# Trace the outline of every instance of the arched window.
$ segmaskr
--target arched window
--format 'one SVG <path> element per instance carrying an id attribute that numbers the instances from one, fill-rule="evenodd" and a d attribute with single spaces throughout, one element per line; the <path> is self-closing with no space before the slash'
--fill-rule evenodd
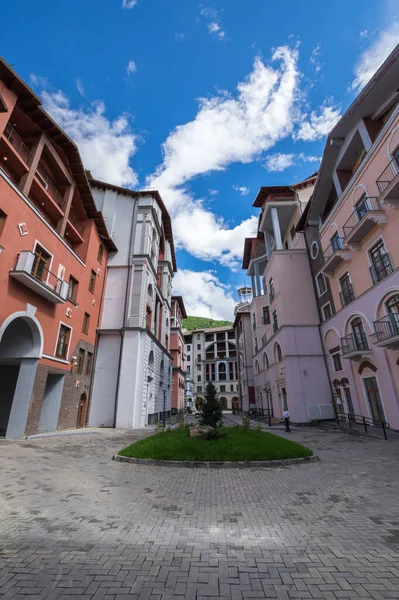
<path id="1" fill-rule="evenodd" d="M 396 294 L 390 298 L 386 303 L 386 307 L 388 315 L 389 323 L 390 330 L 392 331 L 393 335 L 399 335 L 399 294 Z"/>
<path id="2" fill-rule="evenodd" d="M 257 360 L 255 362 L 255 370 L 256 374 L 259 374 L 260 372 L 259 364 Z"/>
<path id="3" fill-rule="evenodd" d="M 280 363 L 282 360 L 282 354 L 281 347 L 279 343 L 276 343 L 275 348 L 275 354 L 276 362 Z"/>
<path id="4" fill-rule="evenodd" d="M 350 323 L 352 331 L 353 337 L 353 342 L 357 350 L 368 350 L 368 343 L 367 338 L 362 321 L 360 317 L 356 317 Z"/>
<path id="5" fill-rule="evenodd" d="M 162 360 L 160 364 L 160 388 L 163 384 L 164 372 L 164 361 Z"/>
<path id="6" fill-rule="evenodd" d="M 103 244 L 100 243 L 98 250 L 98 252 L 97 259 L 100 264 L 102 264 L 104 251 L 104 247 Z"/>
<path id="7" fill-rule="evenodd" d="M 226 364 L 224 363 L 220 363 L 218 368 L 219 378 L 220 381 L 226 381 Z"/>
<path id="8" fill-rule="evenodd" d="M 150 370 L 154 370 L 154 355 L 153 351 L 150 351 L 149 355 L 148 364 Z"/>
<path id="9" fill-rule="evenodd" d="M 269 367 L 269 363 L 267 353 L 265 352 L 263 356 L 263 365 L 264 369 L 268 369 Z"/>
<path id="10" fill-rule="evenodd" d="M 148 287 L 147 293 L 149 297 L 152 297 L 153 293 L 153 289 L 151 284 L 149 284 Z"/>

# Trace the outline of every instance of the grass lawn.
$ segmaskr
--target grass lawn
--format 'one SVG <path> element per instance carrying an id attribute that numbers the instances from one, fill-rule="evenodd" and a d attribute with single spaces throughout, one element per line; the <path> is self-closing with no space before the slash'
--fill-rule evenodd
<path id="1" fill-rule="evenodd" d="M 258 461 L 275 460 L 310 456 L 313 454 L 311 450 L 301 445 L 269 433 L 235 427 L 222 428 L 227 435 L 217 440 L 206 440 L 199 438 L 189 438 L 186 430 L 173 430 L 148 437 L 133 444 L 120 451 L 119 455 L 128 457 L 170 460 L 217 461 Z"/>

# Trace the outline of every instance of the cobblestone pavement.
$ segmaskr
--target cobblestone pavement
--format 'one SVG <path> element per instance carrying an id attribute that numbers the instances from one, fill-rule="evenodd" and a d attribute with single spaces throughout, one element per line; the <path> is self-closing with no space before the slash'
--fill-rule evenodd
<path id="1" fill-rule="evenodd" d="M 322 459 L 319 463 L 261 470 L 161 468 L 117 463 L 110 460 L 113 453 L 146 433 L 105 431 L 101 434 L 80 435 L 0 443 L 0 592 L 5 600 L 57 600 L 72 600 L 76 597 L 97 600 L 191 600 L 271 598 L 284 599 L 399 598 L 399 444 L 394 441 L 371 440 L 308 429 L 295 429 L 290 436 L 311 446 Z"/>

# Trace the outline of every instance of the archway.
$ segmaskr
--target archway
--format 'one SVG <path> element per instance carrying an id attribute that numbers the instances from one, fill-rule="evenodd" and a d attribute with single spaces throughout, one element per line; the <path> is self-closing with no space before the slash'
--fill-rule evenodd
<path id="1" fill-rule="evenodd" d="M 228 406 L 227 402 L 227 398 L 225 397 L 220 397 L 219 400 L 222 410 L 227 410 Z"/>
<path id="2" fill-rule="evenodd" d="M 87 397 L 86 393 L 82 393 L 80 397 L 78 409 L 76 426 L 77 428 L 81 428 L 85 427 L 86 423 L 87 405 Z"/>
<path id="3" fill-rule="evenodd" d="M 13 439 L 17 439 L 24 436 L 38 361 L 41 357 L 43 345 L 43 334 L 39 321 L 34 317 L 35 309 L 28 306 L 26 312 L 19 312 L 9 316 L 0 327 L 0 378 L 2 391 L 0 401 L 0 435 Z"/>

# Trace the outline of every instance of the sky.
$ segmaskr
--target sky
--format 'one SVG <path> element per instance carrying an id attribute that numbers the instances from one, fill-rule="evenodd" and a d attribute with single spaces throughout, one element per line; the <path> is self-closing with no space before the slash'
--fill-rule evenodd
<path id="1" fill-rule="evenodd" d="M 218 0 L 199 2 L 195 0 L 70 0 L 66 2 L 20 0 L 2 7 L 3 22 L 16 25 L 1 28 L 1 54 L 41 97 L 45 108 L 78 145 L 85 165 L 96 178 L 133 189 L 158 188 L 172 217 L 178 269 L 174 282 L 174 293 L 183 295 L 188 314 L 232 320 L 238 287 L 249 283 L 241 267 L 244 238 L 255 234 L 258 211 L 251 206 L 261 185 L 293 184 L 318 170 L 327 134 L 399 40 L 399 7 L 394 0 L 336 0 L 326 3 L 315 0 L 245 0 Z"/>

